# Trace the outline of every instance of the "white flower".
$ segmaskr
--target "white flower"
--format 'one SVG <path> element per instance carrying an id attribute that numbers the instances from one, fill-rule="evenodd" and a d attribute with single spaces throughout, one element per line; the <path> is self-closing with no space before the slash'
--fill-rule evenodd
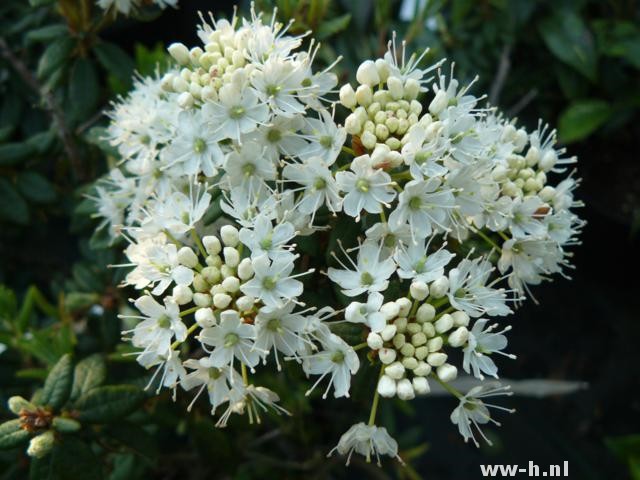
<path id="1" fill-rule="evenodd" d="M 487 319 L 478 319 L 469 333 L 467 344 L 463 349 L 464 353 L 463 366 L 465 372 L 470 373 L 470 367 L 473 371 L 473 375 L 481 380 L 485 379 L 482 373 L 498 378 L 497 371 L 497 367 L 489 355 L 496 352 L 509 358 L 515 358 L 514 355 L 504 353 L 502 351 L 507 345 L 507 338 L 502 334 L 511 329 L 510 325 L 498 333 L 494 331 L 498 324 L 494 324 L 486 328 L 486 324 L 490 321 Z"/>
<path id="2" fill-rule="evenodd" d="M 226 367 L 219 368 L 213 365 L 210 357 L 203 357 L 198 360 L 194 359 L 188 359 L 182 364 L 187 368 L 193 370 L 184 377 L 179 384 L 187 391 L 199 386 L 200 387 L 186 411 L 190 411 L 196 401 L 206 388 L 211 406 L 211 415 L 215 414 L 217 407 L 228 401 L 229 397 L 230 387 L 243 381 L 236 371 Z"/>
<path id="3" fill-rule="evenodd" d="M 424 239 L 416 243 L 411 242 L 408 247 L 402 247 L 397 249 L 394 258 L 398 265 L 398 277 L 405 279 L 412 279 L 420 282 L 429 283 L 441 277 L 444 273 L 444 268 L 455 255 L 446 250 L 444 245 L 438 250 L 432 253 L 426 253 L 433 238 L 425 245 Z"/>
<path id="4" fill-rule="evenodd" d="M 386 321 L 385 316 L 379 311 L 384 299 L 382 294 L 377 292 L 373 292 L 368 295 L 367 303 L 353 302 L 347 306 L 345 313 L 345 318 L 348 322 L 355 323 L 362 323 L 369 327 L 372 332 L 380 332 L 386 325 Z"/>
<path id="5" fill-rule="evenodd" d="M 473 260 L 464 259 L 453 269 L 449 273 L 449 291 L 448 296 L 450 304 L 456 309 L 465 311 L 470 317 L 478 317 L 484 314 L 492 316 L 503 316 L 513 312 L 506 304 L 506 294 L 503 289 L 496 289 L 492 288 L 493 283 L 487 285 L 491 273 L 494 269 L 489 261 L 481 256 Z"/>
<path id="6" fill-rule="evenodd" d="M 307 374 L 318 375 L 322 375 L 306 393 L 308 396 L 322 380 L 328 375 L 330 375 L 329 383 L 322 397 L 326 399 L 329 389 L 333 386 L 335 398 L 344 397 L 349 397 L 349 390 L 351 382 L 351 375 L 353 375 L 358 371 L 360 364 L 357 354 L 347 343 L 335 334 L 331 334 L 322 340 L 322 344 L 323 350 L 315 354 L 306 357 L 302 367 Z"/>
<path id="7" fill-rule="evenodd" d="M 339 211 L 341 207 L 341 200 L 336 183 L 329 168 L 320 157 L 316 156 L 305 159 L 304 164 L 293 164 L 285 166 L 283 170 L 283 175 L 286 179 L 299 184 L 304 187 L 302 198 L 298 202 L 296 208 L 302 213 L 306 215 L 314 215 L 319 208 L 325 205 L 333 212 Z"/>
<path id="8" fill-rule="evenodd" d="M 320 157 L 326 165 L 331 166 L 335 161 L 346 139 L 346 132 L 343 128 L 336 125 L 328 111 L 320 110 L 320 118 L 316 119 L 312 118 L 305 118 L 305 124 L 303 128 L 304 137 L 310 142 L 297 155 L 306 162 L 308 157 Z"/>
<path id="9" fill-rule="evenodd" d="M 481 385 L 473 388 L 465 395 L 459 398 L 460 403 L 453 411 L 450 417 L 453 424 L 458 426 L 459 431 L 466 443 L 470 438 L 477 447 L 479 444 L 475 437 L 472 427 L 475 427 L 485 441 L 490 445 L 492 445 L 491 441 L 485 436 L 481 429 L 481 425 L 492 423 L 500 427 L 500 423 L 491 418 L 489 407 L 512 413 L 514 410 L 491 404 L 484 403 L 481 399 L 497 396 L 512 395 L 513 393 L 508 391 L 509 387 L 503 387 L 495 383 L 488 385 Z"/>
<path id="10" fill-rule="evenodd" d="M 304 134 L 298 132 L 304 124 L 303 118 L 298 116 L 292 118 L 276 117 L 267 125 L 259 126 L 257 130 L 246 135 L 246 141 L 254 142 L 260 145 L 264 148 L 264 155 L 270 158 L 272 161 L 277 162 L 281 155 L 292 157 L 298 156 L 300 152 L 304 150 L 307 145 L 307 141 L 303 138 Z"/>
<path id="11" fill-rule="evenodd" d="M 450 189 L 440 189 L 441 182 L 439 178 L 434 177 L 425 181 L 415 180 L 408 182 L 399 196 L 399 204 L 390 215 L 389 222 L 396 228 L 406 223 L 410 226 L 414 242 L 418 239 L 430 236 L 433 230 L 440 231 L 447 231 L 449 224 L 450 212 L 455 206 L 455 199 Z"/>
<path id="12" fill-rule="evenodd" d="M 354 270 L 352 270 L 339 260 L 334 253 L 334 257 L 343 266 L 344 270 L 337 269 L 332 267 L 328 268 L 328 275 L 331 280 L 341 286 L 345 295 L 352 297 L 365 292 L 377 292 L 386 290 L 389 283 L 388 279 L 395 270 L 396 267 L 392 257 L 381 258 L 382 245 L 379 245 L 372 242 L 366 242 L 358 248 L 358 254 L 357 263 L 354 263 L 349 256 L 345 254 Z"/>
<path id="13" fill-rule="evenodd" d="M 546 235 L 546 225 L 541 221 L 545 215 L 538 213 L 543 206 L 542 201 L 536 196 L 532 196 L 524 199 L 517 198 L 512 202 L 511 216 L 509 226 L 511 232 L 514 238 L 523 238 L 529 236 L 540 237 Z"/>
<path id="14" fill-rule="evenodd" d="M 274 309 L 265 307 L 261 308 L 255 319 L 256 333 L 256 348 L 269 353 L 273 347 L 274 355 L 278 370 L 282 369 L 281 368 L 277 351 L 279 351 L 287 356 L 294 356 L 301 350 L 305 343 L 302 333 L 307 325 L 306 319 L 301 315 L 297 313 L 291 313 L 296 305 L 291 302 L 282 307 Z"/>
<path id="15" fill-rule="evenodd" d="M 298 99 L 298 90 L 300 87 L 304 72 L 291 62 L 278 58 L 269 58 L 261 67 L 259 71 L 254 71 L 251 77 L 251 83 L 255 89 L 261 101 L 269 105 L 273 112 L 278 115 L 285 117 L 292 117 L 304 113 L 304 106 Z"/>
<path id="16" fill-rule="evenodd" d="M 241 85 L 225 84 L 218 93 L 218 102 L 207 102 L 202 108 L 203 115 L 215 125 L 218 125 L 217 129 L 222 137 L 241 141 L 241 135 L 254 130 L 257 126 L 268 122 L 269 109 L 267 105 L 260 102 L 258 96 L 252 88 L 245 88 Z"/>
<path id="17" fill-rule="evenodd" d="M 178 191 L 173 192 L 167 197 L 154 203 L 149 209 L 149 217 L 143 222 L 142 227 L 152 230 L 156 227 L 167 230 L 174 235 L 180 235 L 185 233 L 194 228 L 196 224 L 200 221 L 206 212 L 211 202 L 211 196 L 201 184 L 196 184 L 196 188 L 190 181 L 188 195 Z"/>
<path id="18" fill-rule="evenodd" d="M 328 456 L 331 456 L 335 450 L 342 455 L 347 455 L 347 459 L 346 464 L 349 465 L 353 452 L 357 453 L 365 457 L 368 462 L 375 456 L 378 466 L 380 466 L 380 455 L 386 455 L 396 458 L 403 463 L 398 454 L 398 447 L 397 443 L 388 433 L 384 427 L 378 427 L 374 425 L 366 425 L 361 422 L 350 427 L 348 431 L 342 435 L 337 446 L 329 452 Z"/>
<path id="19" fill-rule="evenodd" d="M 439 162 L 444 149 L 437 145 L 437 138 L 430 142 L 427 141 L 427 131 L 420 124 L 416 124 L 409 131 L 407 135 L 408 142 L 402 147 L 401 153 L 405 163 L 409 165 L 411 174 L 416 179 L 420 179 L 440 176 L 444 175 L 448 172 L 447 168 Z"/>
<path id="20" fill-rule="evenodd" d="M 255 142 L 248 142 L 243 144 L 238 152 L 233 152 L 228 155 L 224 165 L 226 176 L 231 186 L 242 186 L 247 192 L 253 192 L 257 190 L 263 182 L 275 180 L 277 174 L 275 165 L 272 160 L 267 156 L 263 155 L 263 147 Z"/>
<path id="21" fill-rule="evenodd" d="M 168 355 L 174 338 L 181 342 L 186 339 L 187 329 L 181 320 L 179 307 L 170 297 L 164 298 L 164 306 L 160 305 L 153 297 L 146 295 L 135 300 L 135 307 L 142 313 L 144 317 L 133 317 L 142 319 L 133 330 L 122 332 L 126 334 L 132 332 L 131 342 L 133 346 L 144 349 L 137 355 L 137 361 L 142 365 L 148 368 L 161 356 Z"/>
<path id="22" fill-rule="evenodd" d="M 287 255 L 280 255 L 275 260 L 270 261 L 266 254 L 252 259 L 252 265 L 254 272 L 254 278 L 240 287 L 243 293 L 261 300 L 267 306 L 275 308 L 280 308 L 286 303 L 293 300 L 301 294 L 303 290 L 303 284 L 294 278 L 302 274 L 294 275 L 290 275 L 294 268 L 294 260 L 298 257 L 291 254 Z"/>
<path id="23" fill-rule="evenodd" d="M 252 259 L 264 254 L 273 259 L 283 255 L 290 257 L 292 248 L 287 243 L 296 236 L 295 227 L 290 223 L 286 222 L 278 224 L 274 227 L 272 221 L 264 215 L 259 215 L 254 219 L 253 228 L 242 228 L 239 234 L 240 241 L 250 249 Z"/>
<path id="24" fill-rule="evenodd" d="M 345 213 L 359 220 L 362 210 L 371 213 L 381 213 L 383 206 L 388 207 L 390 202 L 394 199 L 396 194 L 392 187 L 393 183 L 389 174 L 380 169 L 372 169 L 371 160 L 367 154 L 353 159 L 350 168 L 353 172 L 337 172 L 336 179 L 338 185 L 342 191 L 346 192 L 343 203 Z"/>
<path id="25" fill-rule="evenodd" d="M 409 245 L 413 243 L 410 227 L 406 224 L 398 226 L 383 222 L 378 222 L 368 229 L 367 229 L 365 233 L 367 240 L 377 243 L 382 243 L 385 248 L 391 249 L 391 252 L 395 252 L 396 249 L 402 245 Z"/>
<path id="26" fill-rule="evenodd" d="M 218 144 L 221 137 L 216 133 L 216 128 L 209 122 L 204 121 L 200 110 L 182 111 L 179 116 L 175 135 L 168 146 L 161 151 L 161 159 L 164 164 L 162 169 L 171 168 L 177 170 L 177 174 L 192 176 L 201 172 L 208 177 L 214 177 L 223 163 L 224 155 Z"/>
<path id="27" fill-rule="evenodd" d="M 192 270 L 179 264 L 177 252 L 177 247 L 173 244 L 167 244 L 165 235 L 161 234 L 156 236 L 142 239 L 135 243 L 130 244 L 124 252 L 135 268 L 125 277 L 125 284 L 132 285 L 137 289 L 142 289 L 148 286 L 155 286 L 151 293 L 156 296 L 162 294 L 173 281 L 178 285 L 190 285 L 193 280 L 194 274 Z"/>
<path id="28" fill-rule="evenodd" d="M 211 365 L 220 368 L 229 366 L 233 370 L 234 357 L 252 369 L 258 363 L 260 355 L 254 344 L 256 334 L 254 325 L 242 323 L 242 322 L 237 312 L 233 310 L 225 310 L 220 315 L 220 321 L 219 325 L 202 329 L 198 337 L 199 341 L 204 345 L 214 347 L 210 352 Z"/>

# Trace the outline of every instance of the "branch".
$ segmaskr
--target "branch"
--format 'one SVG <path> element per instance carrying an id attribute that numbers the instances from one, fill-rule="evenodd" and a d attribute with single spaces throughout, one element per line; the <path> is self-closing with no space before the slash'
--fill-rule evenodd
<path id="1" fill-rule="evenodd" d="M 511 45 L 508 44 L 503 47 L 497 72 L 491 87 L 488 100 L 491 105 L 497 105 L 500 94 L 504 86 L 511 64 L 510 57 L 511 49 Z"/>
<path id="2" fill-rule="evenodd" d="M 50 91 L 45 91 L 36 78 L 23 62 L 13 54 L 4 38 L 0 36 L 0 57 L 4 58 L 15 70 L 29 87 L 41 97 L 58 131 L 58 135 L 63 143 L 64 149 L 78 178 L 82 178 L 83 174 L 82 164 L 74 138 L 65 121 L 63 111 L 53 95 Z"/>

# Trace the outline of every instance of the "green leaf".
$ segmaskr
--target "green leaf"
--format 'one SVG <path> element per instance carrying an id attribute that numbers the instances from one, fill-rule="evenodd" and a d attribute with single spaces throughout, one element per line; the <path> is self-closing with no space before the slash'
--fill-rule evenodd
<path id="1" fill-rule="evenodd" d="M 126 52 L 116 45 L 111 43 L 104 42 L 96 45 L 94 51 L 100 63 L 109 73 L 113 75 L 128 87 L 132 84 L 132 74 L 135 66 L 133 61 Z"/>
<path id="2" fill-rule="evenodd" d="M 30 216 L 27 204 L 9 181 L 4 178 L 0 178 L 0 220 L 4 220 L 21 225 L 26 225 L 29 221 Z"/>
<path id="3" fill-rule="evenodd" d="M 53 25 L 50 25 L 29 31 L 25 36 L 26 43 L 44 42 L 48 42 L 54 40 L 67 33 L 68 33 L 68 26 L 61 24 L 57 24 Z"/>
<path id="4" fill-rule="evenodd" d="M 597 75 L 597 57 L 592 36 L 583 21 L 575 12 L 557 11 L 554 16 L 540 23 L 539 28 L 545 44 L 558 59 L 572 67 L 594 82 Z"/>
<path id="5" fill-rule="evenodd" d="M 72 268 L 73 277 L 80 289 L 89 292 L 97 292 L 102 290 L 103 286 L 95 270 L 91 268 L 85 263 L 75 263 Z"/>
<path id="6" fill-rule="evenodd" d="M 77 364 L 75 368 L 73 386 L 71 391 L 70 400 L 74 401 L 91 390 L 101 385 L 104 381 L 106 377 L 106 366 L 103 357 L 97 353 L 84 359 Z"/>
<path id="7" fill-rule="evenodd" d="M 568 143 L 580 140 L 588 136 L 609 119 L 612 113 L 612 109 L 606 101 L 594 99 L 575 101 L 560 115 L 558 127 L 559 133 L 559 138 L 563 143 Z"/>
<path id="8" fill-rule="evenodd" d="M 203 221 L 204 225 L 208 225 L 214 222 L 224 214 L 224 213 L 220 205 L 220 203 L 223 199 L 220 189 L 212 193 L 212 199 L 210 204 L 206 212 L 203 217 Z"/>
<path id="9" fill-rule="evenodd" d="M 78 412 L 78 419 L 81 422 L 96 423 L 108 423 L 130 414 L 141 404 L 145 397 L 143 392 L 137 387 L 130 385 L 119 385 L 94 388 L 79 398 L 75 405 Z"/>
<path id="10" fill-rule="evenodd" d="M 109 142 L 108 137 L 107 128 L 99 126 L 95 126 L 88 130 L 84 137 L 87 142 L 99 148 L 103 152 L 108 155 L 115 157 L 119 157 L 118 150 Z"/>
<path id="11" fill-rule="evenodd" d="M 28 142 L 13 142 L 0 145 L 0 166 L 7 166 L 16 164 L 31 157 L 34 153 L 34 148 Z"/>
<path id="12" fill-rule="evenodd" d="M 83 120 L 90 116 L 95 110 L 98 104 L 100 95 L 99 80 L 93 63 L 85 58 L 79 58 L 75 63 L 71 72 L 69 84 L 69 98 L 71 102 L 73 117 L 77 120 Z"/>
<path id="13" fill-rule="evenodd" d="M 25 143 L 33 149 L 35 153 L 41 155 L 46 153 L 52 146 L 57 136 L 56 132 L 52 128 L 35 134 L 28 138 Z"/>
<path id="14" fill-rule="evenodd" d="M 13 321 L 17 315 L 17 300 L 14 291 L 10 289 L 3 285 L 0 285 L 0 320 Z"/>
<path id="15" fill-rule="evenodd" d="M 14 419 L 0 424 L 0 450 L 15 448 L 26 442 L 30 435 L 28 431 L 21 429 L 21 423 L 19 419 Z"/>
<path id="16" fill-rule="evenodd" d="M 42 395 L 40 400 L 43 405 L 49 406 L 53 409 L 56 410 L 63 406 L 68 399 L 71 391 L 71 387 L 73 379 L 73 368 L 71 354 L 64 354 L 54 366 L 48 376 L 45 382 Z"/>
<path id="17" fill-rule="evenodd" d="M 640 458 L 640 434 L 633 434 L 629 435 L 605 438 L 605 444 L 610 451 L 622 462 L 626 462 L 628 458 L 635 456 Z"/>
<path id="18" fill-rule="evenodd" d="M 324 22 L 320 25 L 317 31 L 317 35 L 316 35 L 319 40 L 323 40 L 344 30 L 347 28 L 351 20 L 351 16 L 350 12 L 345 14 Z"/>
<path id="19" fill-rule="evenodd" d="M 91 444 L 73 435 L 63 435 L 54 446 L 50 454 L 40 459 L 31 459 L 30 480 L 102 480 L 103 478 L 100 461 L 91 448 Z"/>
<path id="20" fill-rule="evenodd" d="M 46 178 L 38 173 L 31 171 L 24 171 L 19 174 L 17 178 L 17 186 L 21 193 L 28 199 L 37 203 L 49 203 L 55 200 L 56 196 L 56 192 L 52 183 Z"/>
<path id="21" fill-rule="evenodd" d="M 59 69 L 67 62 L 76 43 L 70 37 L 64 36 L 54 41 L 46 48 L 40 59 L 37 70 L 37 75 L 39 79 L 46 79 L 55 71 Z"/>

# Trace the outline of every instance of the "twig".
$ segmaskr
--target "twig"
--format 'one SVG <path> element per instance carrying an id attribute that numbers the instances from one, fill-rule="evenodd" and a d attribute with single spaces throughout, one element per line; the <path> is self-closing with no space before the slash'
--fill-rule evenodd
<path id="1" fill-rule="evenodd" d="M 83 171 L 82 164 L 74 138 L 65 121 L 63 112 L 61 108 L 53 95 L 50 91 L 45 91 L 32 73 L 22 61 L 14 55 L 4 38 L 0 36 L 0 56 L 9 62 L 24 81 L 33 90 L 41 97 L 45 104 L 46 108 L 58 130 L 58 134 L 63 143 L 64 149 L 78 178 L 83 178 Z"/>
<path id="2" fill-rule="evenodd" d="M 516 116 L 519 112 L 525 108 L 538 94 L 537 88 L 533 88 L 525 95 L 513 106 L 507 111 L 507 116 L 512 117 Z"/>
<path id="3" fill-rule="evenodd" d="M 498 67 L 494 80 L 491 87 L 488 100 L 491 105 L 497 105 L 500 94 L 503 88 L 511 66 L 510 56 L 511 52 L 511 44 L 506 44 L 503 49 L 500 57 L 500 61 Z"/>

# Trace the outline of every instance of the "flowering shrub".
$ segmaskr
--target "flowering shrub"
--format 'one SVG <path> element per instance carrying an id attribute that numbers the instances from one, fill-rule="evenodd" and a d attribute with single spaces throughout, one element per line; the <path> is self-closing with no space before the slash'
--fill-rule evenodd
<path id="1" fill-rule="evenodd" d="M 577 161 L 556 145 L 555 131 L 541 123 L 533 133 L 517 126 L 452 76 L 442 72 L 443 61 L 426 67 L 422 55 L 410 54 L 394 36 L 384 57 L 363 60 L 356 73 L 358 85 L 340 84 L 332 69 L 313 69 L 318 45 L 304 35 L 289 35 L 287 26 L 253 11 L 249 19 L 203 17 L 197 31 L 202 45 L 188 47 L 177 42 L 167 48 L 175 63 L 167 73 L 137 78 L 132 91 L 114 102 L 107 137 L 122 161 L 96 185 L 92 197 L 110 240 L 126 239 L 125 285 L 138 292 L 131 302 L 137 313 L 121 315 L 128 327 L 123 333 L 139 365 L 153 372 L 147 388 L 185 390 L 193 399 L 188 409 L 205 396 L 221 428 L 235 415 L 247 415 L 250 423 L 260 422 L 265 411 L 294 415 L 279 404 L 279 393 L 256 383 L 254 372 L 269 365 L 280 371 L 283 362 L 296 362 L 309 379 L 307 396 L 320 387 L 323 396 L 350 397 L 352 379 L 366 361 L 379 370 L 368 421 L 353 424 L 333 450 L 350 458 L 354 452 L 379 462 L 382 455 L 399 458 L 397 443 L 375 419 L 381 397 L 408 401 L 438 385 L 457 399 L 450 419 L 466 441 L 488 440 L 480 428 L 489 422 L 498 424 L 489 409 L 511 411 L 486 399 L 511 393 L 493 379 L 463 394 L 451 384 L 462 371 L 481 380 L 498 376 L 496 357 L 515 358 L 507 349 L 507 318 L 529 297 L 535 298 L 530 287 L 570 271 L 570 252 L 584 223 L 571 209 L 581 205 L 572 195 L 578 183 L 570 166 Z M 330 238 L 327 259 L 310 259 L 304 247 L 309 238 Z M 342 306 L 308 294 L 319 283 L 332 286 Z M 345 324 L 352 324 L 360 343 L 343 333 Z M 347 113 L 343 128 L 334 119 Z"/>

